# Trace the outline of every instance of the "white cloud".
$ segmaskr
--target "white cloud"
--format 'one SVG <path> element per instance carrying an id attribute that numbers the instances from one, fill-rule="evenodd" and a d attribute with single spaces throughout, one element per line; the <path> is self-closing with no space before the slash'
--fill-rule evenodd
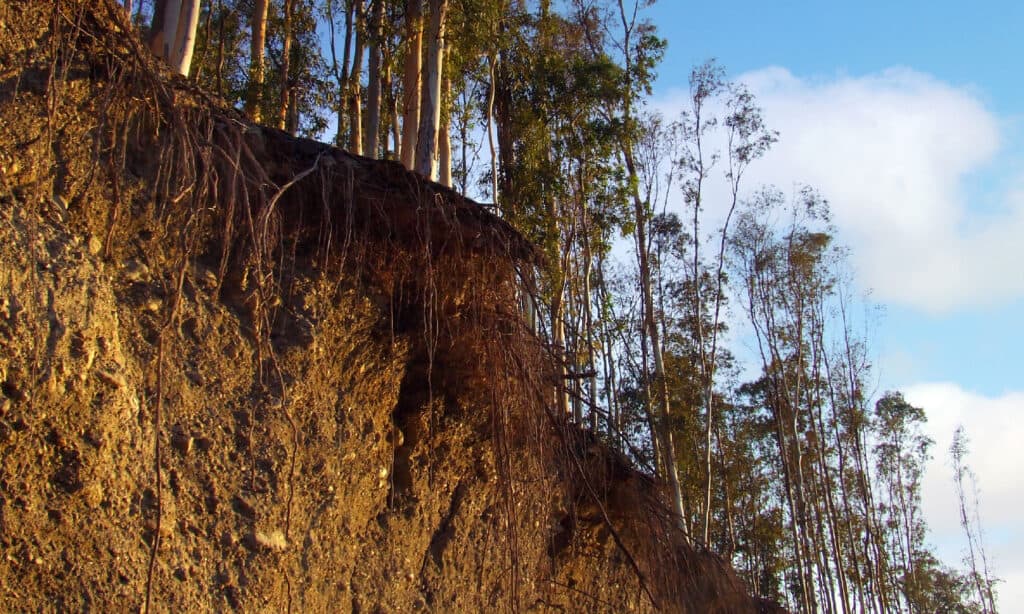
<path id="1" fill-rule="evenodd" d="M 874 289 L 876 300 L 895 302 L 932 312 L 1003 302 L 1024 295 L 1024 272 L 1018 264 L 1024 251 L 1019 240 L 1024 234 L 1024 189 L 1000 195 L 996 212 L 967 187 L 972 175 L 986 170 L 1000 150 L 1001 121 L 969 90 L 957 88 L 910 69 L 896 68 L 863 77 L 840 76 L 829 80 L 802 80 L 783 68 L 768 68 L 738 76 L 755 94 L 769 126 L 780 132 L 780 140 L 766 158 L 750 168 L 748 187 L 771 183 L 786 189 L 795 184 L 812 184 L 830 201 L 842 241 L 853 246 L 853 262 L 863 285 Z M 686 92 L 675 91 L 655 105 L 672 118 L 685 106 Z"/>
<path id="2" fill-rule="evenodd" d="M 997 397 L 989 397 L 972 393 L 953 383 L 922 383 L 905 388 L 905 397 L 911 404 L 924 408 L 928 417 L 927 432 L 935 441 L 934 456 L 927 469 L 922 488 L 922 504 L 931 533 L 930 537 L 942 559 L 949 564 L 958 566 L 966 543 L 959 521 L 958 502 L 952 482 L 952 470 L 948 452 L 954 430 L 962 423 L 969 439 L 969 453 L 967 463 L 976 475 L 980 494 L 980 510 L 988 556 L 993 573 L 1005 581 L 999 585 L 1001 612 L 1023 611 L 1024 605 L 1024 529 L 1020 524 L 1020 510 L 1024 508 L 1024 391 L 1009 392 Z"/>

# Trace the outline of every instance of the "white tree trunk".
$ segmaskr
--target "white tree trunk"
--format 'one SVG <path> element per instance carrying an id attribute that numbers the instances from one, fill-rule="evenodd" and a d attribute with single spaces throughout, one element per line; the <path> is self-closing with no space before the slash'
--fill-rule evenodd
<path id="1" fill-rule="evenodd" d="M 441 90 L 446 13 L 448 4 L 447 0 L 430 0 L 431 15 L 428 36 L 428 44 L 427 61 L 424 67 L 423 91 L 416 156 L 416 171 L 433 180 L 438 179 L 437 164 L 438 134 L 440 125 L 441 107 Z"/>
<path id="2" fill-rule="evenodd" d="M 403 114 L 400 158 L 403 165 L 410 170 L 414 169 L 420 113 L 423 25 L 422 10 L 422 0 L 408 0 L 406 6 L 406 39 L 407 47 L 404 65 L 403 88 Z"/>
<path id="3" fill-rule="evenodd" d="M 167 62 L 176 73 L 187 76 L 190 70 L 199 18 L 200 0 L 157 0 L 154 10 L 149 45 L 152 52 Z"/>
<path id="4" fill-rule="evenodd" d="M 181 12 L 182 4 L 182 0 L 169 0 L 165 6 L 163 25 L 163 30 L 161 40 L 162 43 L 157 55 L 170 64 L 172 56 L 172 50 L 175 44 L 175 39 L 177 35 L 179 16 Z"/>
<path id="5" fill-rule="evenodd" d="M 153 12 L 153 24 L 150 37 L 150 48 L 157 57 L 169 62 L 171 58 L 171 48 L 174 44 L 174 36 L 178 30 L 178 14 L 181 10 L 181 0 L 158 0 Z"/>
<path id="6" fill-rule="evenodd" d="M 190 67 L 193 55 L 200 12 L 200 0 L 183 0 L 180 4 L 177 27 L 174 39 L 174 44 L 169 58 L 169 62 L 173 70 L 179 74 L 187 77 L 190 71 Z"/>

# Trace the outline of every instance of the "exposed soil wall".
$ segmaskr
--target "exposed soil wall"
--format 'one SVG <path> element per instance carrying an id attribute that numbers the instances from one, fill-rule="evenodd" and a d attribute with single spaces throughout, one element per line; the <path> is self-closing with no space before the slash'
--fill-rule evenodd
<path id="1" fill-rule="evenodd" d="M 180 81 L 166 80 L 125 29 L 110 3 L 11 1 L 0 4 L 0 425 L 0 611 L 244 611 L 248 612 L 535 611 L 760 611 L 718 558 L 689 549 L 660 502 L 658 486 L 592 438 L 549 413 L 551 360 L 517 317 L 518 270 L 535 256 L 516 232 L 478 206 L 389 162 L 371 161 L 255 126 Z"/>

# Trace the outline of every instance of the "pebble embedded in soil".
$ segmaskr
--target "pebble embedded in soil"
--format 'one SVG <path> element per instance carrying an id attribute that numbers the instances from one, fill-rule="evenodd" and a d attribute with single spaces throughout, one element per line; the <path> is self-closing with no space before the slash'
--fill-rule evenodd
<path id="1" fill-rule="evenodd" d="M 275 530 L 267 533 L 256 531 L 253 536 L 255 543 L 268 550 L 281 551 L 287 549 L 287 541 L 283 533 L 279 530 Z"/>
<path id="2" fill-rule="evenodd" d="M 103 370 L 97 371 L 97 377 L 105 383 L 117 389 L 123 388 L 126 384 L 124 378 L 119 374 Z"/>
<path id="3" fill-rule="evenodd" d="M 133 259 L 126 262 L 123 267 L 123 273 L 126 280 L 133 282 L 140 282 L 149 276 L 149 269 L 145 264 Z"/>
<path id="4" fill-rule="evenodd" d="M 184 433 L 174 433 L 171 437 L 171 443 L 174 448 L 184 455 L 186 455 L 192 452 L 194 444 L 194 438 Z"/>

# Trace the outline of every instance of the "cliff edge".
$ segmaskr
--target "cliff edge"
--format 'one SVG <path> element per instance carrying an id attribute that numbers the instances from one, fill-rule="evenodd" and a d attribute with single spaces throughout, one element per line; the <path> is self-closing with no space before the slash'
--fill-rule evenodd
<path id="1" fill-rule="evenodd" d="M 535 261 L 534 250 L 509 226 L 484 208 L 393 163 L 368 159 L 254 124 L 178 79 L 164 75 L 111 2 L 10 0 L 0 4 L 0 562 L 0 611 L 138 611 L 355 612 L 585 611 L 758 612 L 772 609 L 750 598 L 725 562 L 685 545 L 653 480 L 548 409 L 555 380 L 552 358 L 521 323 L 517 298 L 527 289 L 518 272 Z"/>

